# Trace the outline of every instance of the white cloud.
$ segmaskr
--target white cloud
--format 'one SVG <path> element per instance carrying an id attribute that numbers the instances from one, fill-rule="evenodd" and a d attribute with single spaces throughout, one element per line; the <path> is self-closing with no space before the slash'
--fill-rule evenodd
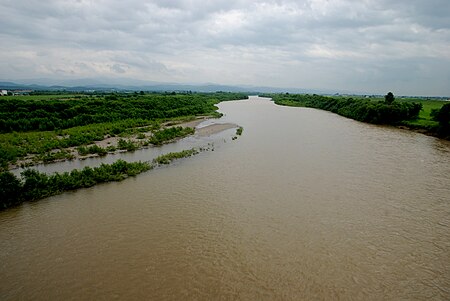
<path id="1" fill-rule="evenodd" d="M 450 22 L 446 12 L 450 11 L 450 2 L 446 0 L 419 1 L 354 0 L 266 1 L 224 0 L 129 1 L 107 0 L 40 0 L 3 0 L 0 6 L 0 79 L 51 77 L 125 77 L 143 80 L 189 82 L 215 82 L 225 84 L 246 84 L 306 88 L 346 89 L 380 93 L 399 87 L 398 94 L 450 94 Z"/>

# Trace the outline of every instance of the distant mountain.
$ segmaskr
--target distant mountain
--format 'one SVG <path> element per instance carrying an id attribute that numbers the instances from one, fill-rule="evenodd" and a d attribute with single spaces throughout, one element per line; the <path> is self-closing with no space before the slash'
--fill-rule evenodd
<path id="1" fill-rule="evenodd" d="M 132 91 L 182 91 L 205 92 L 214 92 L 218 91 L 231 92 L 273 93 L 315 93 L 320 94 L 349 93 L 348 91 L 343 91 L 291 88 L 284 88 L 257 86 L 243 86 L 223 85 L 212 83 L 198 84 L 164 83 L 138 80 L 128 79 L 95 79 L 91 78 L 77 79 L 64 79 L 58 80 L 41 78 L 43 79 L 28 79 L 9 81 L 0 81 L 0 89 L 14 90 L 23 89 L 40 90 L 63 91 Z"/>
<path id="2" fill-rule="evenodd" d="M 240 86 L 228 85 L 223 85 L 212 83 L 194 84 L 196 83 L 166 83 L 138 80 L 126 78 L 121 79 L 117 78 L 112 79 L 102 78 L 63 79 L 59 80 L 43 78 L 38 79 L 6 80 L 0 80 L 0 90 L 26 90 L 67 91 L 81 92 L 86 91 L 113 92 L 116 91 L 144 91 L 167 92 L 189 91 L 196 92 L 215 92 L 219 91 L 228 92 L 244 92 L 252 94 L 271 93 L 296 93 L 303 94 L 307 93 L 312 94 L 332 95 L 336 94 L 345 95 L 374 95 L 371 93 L 356 91 L 342 90 L 320 89 L 288 88 L 273 87 L 244 85 Z M 420 97 L 444 99 L 448 99 L 450 97 L 434 96 L 411 96 L 414 97 Z M 412 97 L 408 96 L 395 95 L 398 97 Z"/>

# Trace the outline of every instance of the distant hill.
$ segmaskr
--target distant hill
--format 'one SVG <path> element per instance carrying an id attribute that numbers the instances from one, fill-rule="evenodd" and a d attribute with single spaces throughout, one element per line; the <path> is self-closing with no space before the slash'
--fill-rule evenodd
<path id="1" fill-rule="evenodd" d="M 113 81 L 94 79 L 53 80 L 49 79 L 30 79 L 28 80 L 6 81 L 0 81 L 0 89 L 15 90 L 23 89 L 28 90 L 72 91 L 103 91 L 107 92 L 114 91 L 170 91 L 216 92 L 216 91 L 233 92 L 273 93 L 282 93 L 286 92 L 293 93 L 310 93 L 327 94 L 336 93 L 336 91 L 292 88 L 285 88 L 269 87 L 221 85 L 212 83 L 200 84 L 161 83 L 156 82 L 134 81 L 127 79 L 119 84 L 117 78 Z"/>

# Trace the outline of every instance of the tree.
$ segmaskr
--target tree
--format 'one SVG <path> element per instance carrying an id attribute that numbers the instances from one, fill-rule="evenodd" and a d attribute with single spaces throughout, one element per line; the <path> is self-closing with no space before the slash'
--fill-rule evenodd
<path id="1" fill-rule="evenodd" d="M 0 210 L 13 206 L 20 204 L 22 200 L 21 198 L 22 184 L 19 179 L 10 172 L 2 172 L 0 175 Z"/>
<path id="2" fill-rule="evenodd" d="M 438 134 L 441 136 L 446 137 L 450 137 L 450 103 L 447 103 L 443 105 L 439 111 L 436 111 L 432 113 L 435 120 L 439 122 Z"/>
<path id="3" fill-rule="evenodd" d="M 450 121 L 450 103 L 446 103 L 448 104 L 444 104 L 441 108 L 437 113 L 435 117 L 437 121 L 439 121 L 440 124 L 447 127 Z"/>
<path id="4" fill-rule="evenodd" d="M 392 104 L 394 102 L 395 98 L 393 93 L 392 92 L 388 92 L 385 96 L 385 102 L 388 104 Z"/>

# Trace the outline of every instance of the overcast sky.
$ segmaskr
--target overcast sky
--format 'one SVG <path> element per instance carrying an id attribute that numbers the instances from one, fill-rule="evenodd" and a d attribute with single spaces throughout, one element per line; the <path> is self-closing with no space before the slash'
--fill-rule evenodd
<path id="1" fill-rule="evenodd" d="M 222 84 L 348 90 L 382 94 L 388 91 L 405 95 L 450 95 L 450 0 L 312 0 L 308 1 L 172 0 L 0 0 L 0 80 L 9 80 L 29 78 L 129 78 L 161 82 L 198 83 L 212 82 Z"/>

